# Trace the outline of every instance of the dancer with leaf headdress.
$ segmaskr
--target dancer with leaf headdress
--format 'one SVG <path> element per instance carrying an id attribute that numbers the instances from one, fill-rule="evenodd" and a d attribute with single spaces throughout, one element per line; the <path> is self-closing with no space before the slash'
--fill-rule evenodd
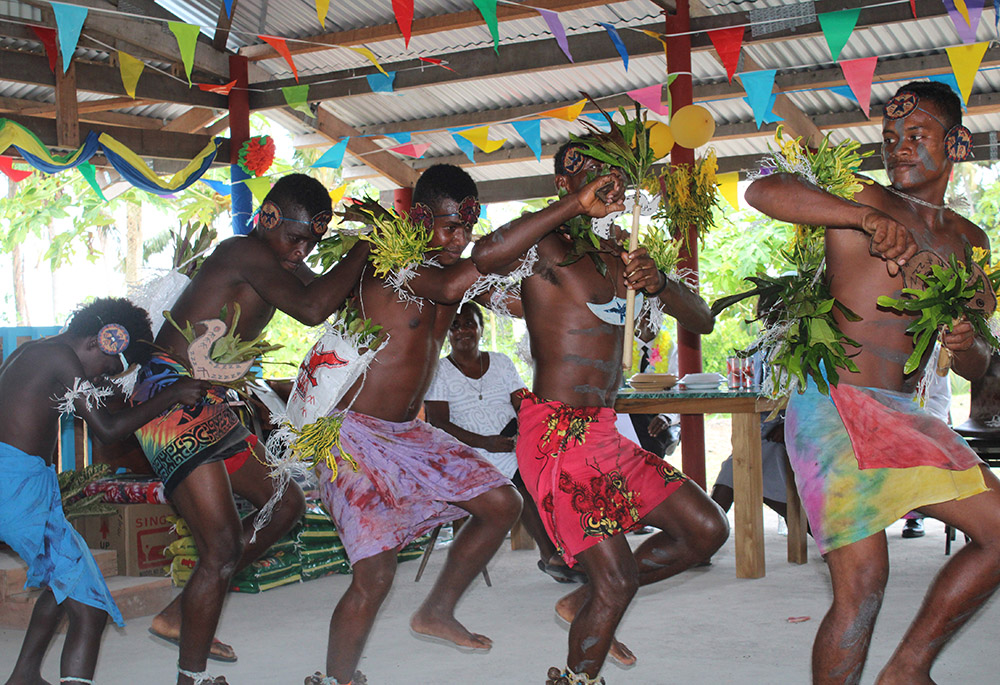
<path id="1" fill-rule="evenodd" d="M 706 335 L 715 324 L 707 304 L 686 284 L 661 272 L 643 246 L 627 252 L 616 239 L 591 234 L 590 222 L 623 209 L 624 180 L 619 170 L 606 167 L 600 156 L 585 154 L 599 142 L 572 142 L 561 147 L 554 159 L 559 200 L 540 211 L 519 218 L 476 243 L 472 257 L 483 272 L 506 272 L 530 250 L 538 256 L 532 274 L 522 281 L 522 301 L 535 364 L 533 392 L 524 391 L 519 410 L 518 468 L 551 539 L 570 567 L 581 562 L 590 582 L 557 602 L 556 613 L 571 623 L 567 667 L 549 669 L 547 684 L 604 682 L 598 675 L 608 655 L 626 665 L 636 657 L 613 636 L 638 586 L 664 579 L 710 557 L 728 537 L 727 520 L 702 490 L 672 466 L 617 434 L 613 405 L 621 383 L 626 293 L 642 293 L 689 330 Z M 632 553 L 623 533 L 647 525 L 661 528 Z"/>
<path id="2" fill-rule="evenodd" d="M 943 204 L 953 164 L 969 157 L 971 134 L 961 124 L 961 102 L 948 86 L 936 83 L 909 83 L 886 103 L 882 132 L 882 156 L 891 186 L 883 186 L 858 177 L 842 179 L 844 185 L 858 185 L 851 201 L 793 169 L 755 179 L 745 194 L 748 203 L 775 219 L 823 228 L 825 268 L 817 273 L 829 295 L 819 315 L 831 318 L 842 340 L 849 340 L 851 352 L 819 361 L 815 355 L 797 361 L 809 365 L 789 399 L 784 439 L 813 535 L 828 564 L 833 584 L 833 604 L 820 626 L 813 649 L 814 683 L 859 683 L 890 569 L 884 529 L 912 509 L 941 520 L 971 535 L 972 541 L 950 559 L 935 579 L 916 618 L 878 678 L 878 683 L 930 683 L 930 670 L 939 651 L 1000 584 L 1000 484 L 970 448 L 944 422 L 921 409 L 914 397 L 935 337 L 952 358 L 952 369 L 969 380 L 982 376 L 990 361 L 992 335 L 985 323 L 997 305 L 989 277 L 971 255 L 976 248 L 988 253 L 988 239 L 982 230 Z M 836 339 L 829 325 L 821 342 L 830 343 Z"/>
<path id="3" fill-rule="evenodd" d="M 152 634 L 180 645 L 177 682 L 181 685 L 213 681 L 205 672 L 206 658 L 235 661 L 232 648 L 213 639 L 231 575 L 260 556 L 303 515 L 305 498 L 293 482 L 283 491 L 273 477 L 264 450 L 225 402 L 229 386 L 241 383 L 256 354 L 268 348 L 259 336 L 278 308 L 307 325 L 319 325 L 344 302 L 356 284 L 368 254 L 368 243 L 359 244 L 325 275 L 317 277 L 302 263 L 327 230 L 332 213 L 329 194 L 320 182 L 299 173 L 280 178 L 265 198 L 256 216 L 258 222 L 250 235 L 223 240 L 206 259 L 168 314 L 174 325 L 163 325 L 154 343 L 159 350 L 140 372 L 132 401 L 140 405 L 151 400 L 182 378 L 196 376 L 214 382 L 207 400 L 192 408 L 181 408 L 155 418 L 135 433 L 149 461 L 164 483 L 167 496 L 192 529 L 198 548 L 199 563 L 181 595 L 152 621 Z M 240 494 L 265 514 L 258 522 L 253 514 L 240 521 L 232 494 Z"/>

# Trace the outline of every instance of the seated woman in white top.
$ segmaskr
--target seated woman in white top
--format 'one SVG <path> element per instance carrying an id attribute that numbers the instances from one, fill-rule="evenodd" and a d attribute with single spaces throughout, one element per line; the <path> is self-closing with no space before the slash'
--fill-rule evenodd
<path id="1" fill-rule="evenodd" d="M 566 567 L 546 533 L 532 501 L 518 475 L 515 448 L 517 407 L 520 401 L 513 393 L 525 386 L 510 358 L 501 353 L 480 350 L 479 345 L 484 325 L 482 310 L 473 302 L 467 302 L 458 312 L 448 333 L 451 352 L 439 361 L 437 372 L 424 398 L 427 421 L 476 449 L 507 477 L 512 479 L 525 501 L 521 522 L 538 545 L 540 554 L 539 568 L 560 582 L 581 582 L 586 575 Z"/>

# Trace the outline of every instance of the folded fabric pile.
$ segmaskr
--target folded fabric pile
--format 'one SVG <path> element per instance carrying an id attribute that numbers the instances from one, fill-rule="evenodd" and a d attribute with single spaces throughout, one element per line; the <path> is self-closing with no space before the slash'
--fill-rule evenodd
<path id="1" fill-rule="evenodd" d="M 168 516 L 168 521 L 174 524 L 174 530 L 180 537 L 164 549 L 164 556 L 172 557 L 169 574 L 175 587 L 184 587 L 195 567 L 198 557 L 197 548 L 193 536 L 184 519 L 179 516 Z"/>
<path id="2" fill-rule="evenodd" d="M 288 584 L 302 581 L 302 570 L 299 556 L 293 551 L 285 551 L 273 552 L 269 550 L 267 556 L 254 562 L 234 576 L 230 589 L 234 592 L 257 593 Z"/>
<path id="3" fill-rule="evenodd" d="M 333 573 L 351 573 L 351 567 L 333 520 L 318 501 L 307 501 L 305 514 L 300 524 L 294 532 L 296 544 L 302 567 L 302 580 L 307 581 Z"/>
<path id="4" fill-rule="evenodd" d="M 123 474 L 91 482 L 84 489 L 84 495 L 91 496 L 100 493 L 104 493 L 103 502 L 120 504 L 139 503 L 164 504 L 169 503 L 165 496 L 163 482 L 154 476 L 144 475 L 133 475 Z"/>

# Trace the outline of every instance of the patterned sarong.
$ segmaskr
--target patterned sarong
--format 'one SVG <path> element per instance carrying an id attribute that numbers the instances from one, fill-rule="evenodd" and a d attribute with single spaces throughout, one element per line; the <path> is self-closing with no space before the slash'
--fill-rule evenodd
<path id="1" fill-rule="evenodd" d="M 10 445 L 0 442 L 0 541 L 6 542 L 28 566 L 25 587 L 50 588 L 59 604 L 68 597 L 87 605 L 106 611 L 119 627 L 125 625 L 101 572 L 82 537 L 69 524 L 64 515 L 55 467 L 46 464 L 42 458 L 30 455 Z"/>
<path id="2" fill-rule="evenodd" d="M 336 523 L 347 554 L 352 563 L 404 545 L 440 524 L 466 516 L 468 512 L 451 503 L 467 501 L 498 487 L 510 485 L 510 481 L 473 449 L 446 433 L 422 421 L 392 422 L 347 410 L 340 429 L 340 439 L 342 447 L 360 466 L 356 473 L 346 461 L 341 463 L 335 480 L 330 480 L 331 470 L 322 463 L 317 468 L 321 498 Z"/>
<path id="3" fill-rule="evenodd" d="M 796 484 L 815 539 L 822 554 L 876 534 L 910 511 L 925 505 L 966 498 L 986 490 L 977 456 L 962 439 L 941 421 L 919 408 L 910 395 L 877 388 L 865 388 L 843 384 L 832 390 L 832 397 L 825 397 L 811 383 L 803 394 L 793 393 L 787 408 L 785 431 L 787 448 Z"/>
<path id="4" fill-rule="evenodd" d="M 516 449 L 519 471 L 530 494 L 536 503 L 547 532 L 568 564 L 574 566 L 577 554 L 601 541 L 639 526 L 639 520 L 661 503 L 688 479 L 664 460 L 620 435 L 615 426 L 617 415 L 613 409 L 600 407 L 573 407 L 557 402 L 543 400 L 523 389 L 519 415 L 519 435 Z"/>
<path id="5" fill-rule="evenodd" d="M 177 405 L 138 430 L 135 434 L 151 466 L 164 483 L 166 497 L 170 497 L 179 483 L 199 465 L 229 458 L 247 449 L 247 440 L 251 435 L 225 401 L 226 387 L 213 386 L 203 401 L 194 406 Z M 138 404 L 146 401 L 179 379 L 190 375 L 182 364 L 161 353 L 154 356 L 140 371 L 131 402 Z"/>

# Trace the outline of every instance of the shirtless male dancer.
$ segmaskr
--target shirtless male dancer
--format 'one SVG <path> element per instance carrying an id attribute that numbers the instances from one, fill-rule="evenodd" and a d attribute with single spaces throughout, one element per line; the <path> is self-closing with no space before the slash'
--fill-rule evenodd
<path id="1" fill-rule="evenodd" d="M 179 598 L 154 620 L 151 632 L 180 641 L 178 684 L 226 682 L 221 678 L 213 680 L 203 672 L 232 575 L 259 557 L 300 519 L 305 509 L 302 491 L 292 482 L 278 503 L 270 521 L 251 544 L 254 515 L 239 519 L 232 493 L 237 493 L 259 508 L 270 499 L 275 490 L 262 448 L 225 402 L 226 387 L 214 386 L 207 401 L 192 409 L 175 410 L 148 423 L 136 433 L 147 458 L 164 483 L 167 496 L 191 529 L 199 552 L 199 562 Z M 236 331 L 245 342 L 259 335 L 278 308 L 306 325 L 318 325 L 342 304 L 358 279 L 369 249 L 362 240 L 332 270 L 316 279 L 303 262 L 326 231 L 332 215 L 329 194 L 320 182 L 300 173 L 282 177 L 266 196 L 259 211 L 257 225 L 249 235 L 227 239 L 216 247 L 171 309 L 172 318 L 180 325 L 218 318 L 225 305 L 231 325 L 236 303 L 242 308 Z M 169 321 L 161 329 L 155 341 L 160 350 L 142 370 L 132 400 L 142 403 L 187 374 L 187 341 Z"/>
<path id="2" fill-rule="evenodd" d="M 793 175 L 777 174 L 756 180 L 747 190 L 746 201 L 769 216 L 794 223 L 825 226 L 826 278 L 833 296 L 861 317 L 858 322 L 837 318 L 845 335 L 861 343 L 856 373 L 841 371 L 839 384 L 826 398 L 811 383 L 803 394 L 792 393 L 786 416 L 786 445 L 812 531 L 830 570 L 834 602 L 818 629 L 812 652 L 813 683 L 859 683 L 889 574 L 885 528 L 912 509 L 964 531 L 973 540 L 946 563 L 933 582 L 919 612 L 876 681 L 882 685 L 929 683 L 933 661 L 957 630 L 979 609 L 1000 583 L 1000 483 L 956 434 L 910 399 L 924 370 L 903 374 L 904 362 L 913 350 L 913 337 L 905 331 L 912 317 L 876 306 L 876 295 L 900 296 L 908 261 L 919 251 L 929 251 L 946 260 L 953 254 L 964 261 L 966 245 L 989 248 L 985 232 L 942 204 L 954 161 L 964 160 L 971 137 L 961 125 L 962 110 L 957 96 L 944 84 L 915 82 L 902 86 L 886 105 L 882 135 L 882 157 L 891 185 L 866 184 L 851 202 L 829 194 Z M 991 356 L 987 346 L 964 318 L 941 336 L 941 344 L 953 354 L 953 369 L 967 379 L 983 376 Z"/>
<path id="3" fill-rule="evenodd" d="M 715 322 L 706 303 L 691 289 L 659 272 L 643 247 L 627 254 L 618 243 L 602 239 L 599 258 L 607 270 L 603 276 L 593 260 L 585 257 L 564 265 L 572 242 L 559 228 L 580 214 L 598 218 L 622 209 L 622 178 L 615 172 L 586 184 L 586 179 L 603 170 L 599 162 L 581 154 L 578 144 L 569 143 L 556 152 L 556 185 L 568 194 L 542 210 L 515 220 L 474 245 L 473 259 L 482 272 L 502 273 L 537 244 L 537 261 L 533 274 L 522 282 L 522 301 L 535 364 L 534 391 L 525 395 L 519 410 L 518 468 L 550 535 L 569 565 L 581 562 L 590 581 L 557 602 L 557 614 L 570 622 L 568 669 L 550 668 L 548 684 L 595 683 L 609 651 L 617 660 L 631 664 L 636 658 L 614 638 L 615 630 L 638 587 L 670 577 L 711 556 L 728 538 L 728 522 L 717 505 L 695 484 L 658 457 L 617 434 L 613 405 L 622 380 L 623 316 L 612 313 L 629 288 L 659 299 L 663 310 L 688 329 L 701 334 L 711 333 Z M 633 553 L 623 533 L 648 525 L 661 529 Z M 612 180 L 615 186 L 606 203 L 594 193 Z"/>
<path id="4" fill-rule="evenodd" d="M 92 683 L 102 634 L 108 614 L 120 626 L 125 623 L 85 542 L 65 519 L 53 457 L 56 448 L 61 401 L 71 400 L 73 412 L 84 421 L 102 442 L 116 442 L 178 402 L 191 405 L 201 400 L 210 384 L 185 378 L 143 406 L 110 413 L 96 396 L 98 386 L 108 386 L 107 377 L 123 372 L 123 367 L 149 359 L 151 333 L 148 313 L 123 299 L 103 298 L 76 310 L 64 333 L 19 345 L 0 368 L 0 541 L 7 542 L 28 566 L 26 587 L 44 587 L 34 607 L 24 642 L 7 685 L 35 685 L 42 682 L 41 666 L 47 648 L 63 616 L 69 619 L 60 665 L 60 683 Z"/>
<path id="5" fill-rule="evenodd" d="M 479 214 L 478 192 L 472 179 L 458 167 L 436 164 L 425 171 L 414 187 L 412 217 L 418 217 L 432 233 L 428 255 L 441 266 L 420 266 L 406 287 L 418 300 L 402 301 L 398 292 L 366 267 L 352 305 L 388 333 L 388 343 L 379 351 L 363 377 L 345 395 L 337 409 L 345 414 L 340 431 L 341 446 L 361 467 L 355 472 L 345 461 L 332 482 L 330 469 L 321 464 L 317 470 L 322 499 L 335 522 L 354 571 L 351 584 L 336 606 L 330 624 L 326 672 L 305 678 L 307 685 L 361 685 L 365 677 L 356 670 L 372 626 L 395 577 L 398 551 L 411 540 L 443 523 L 471 514 L 452 542 L 446 562 L 429 595 L 410 621 L 413 632 L 473 649 L 489 649 L 493 643 L 488 637 L 468 631 L 453 615 L 459 598 L 496 552 L 520 512 L 521 499 L 507 478 L 474 450 L 443 431 L 416 418 L 435 371 L 443 342 L 462 298 L 480 274 L 471 260 L 461 258 Z"/>

